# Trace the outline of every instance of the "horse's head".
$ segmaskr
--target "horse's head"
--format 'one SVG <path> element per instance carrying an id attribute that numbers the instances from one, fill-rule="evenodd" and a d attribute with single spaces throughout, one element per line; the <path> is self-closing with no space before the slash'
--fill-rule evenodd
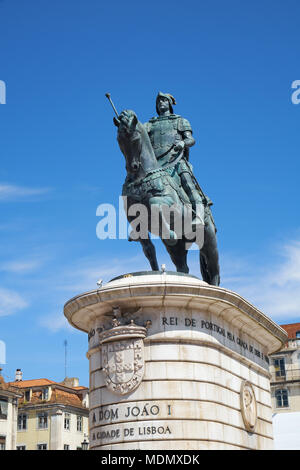
<path id="1" fill-rule="evenodd" d="M 157 167 L 157 161 L 153 151 L 149 137 L 143 125 L 139 122 L 135 113 L 131 110 L 124 110 L 119 116 L 118 120 L 115 120 L 115 124 L 118 126 L 118 137 L 117 137 L 120 148 L 126 159 L 126 166 L 127 172 L 137 179 L 144 176 L 148 171 Z"/>
<path id="2" fill-rule="evenodd" d="M 137 117 L 134 111 L 130 110 L 126 110 L 122 111 L 118 118 L 118 122 L 116 119 L 115 123 L 118 127 L 118 132 L 121 136 L 123 134 L 127 136 L 127 137 L 131 136 L 135 132 L 138 121 Z"/>

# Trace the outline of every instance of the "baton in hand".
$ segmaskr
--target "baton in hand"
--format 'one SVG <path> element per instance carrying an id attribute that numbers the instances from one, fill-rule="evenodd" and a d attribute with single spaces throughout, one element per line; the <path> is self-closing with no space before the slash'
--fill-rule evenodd
<path id="1" fill-rule="evenodd" d="M 106 93 L 105 95 L 108 99 L 115 113 L 117 118 L 114 118 L 114 121 L 115 125 L 119 126 L 120 122 L 119 117 L 119 115 L 113 102 L 112 102 L 110 93 Z"/>

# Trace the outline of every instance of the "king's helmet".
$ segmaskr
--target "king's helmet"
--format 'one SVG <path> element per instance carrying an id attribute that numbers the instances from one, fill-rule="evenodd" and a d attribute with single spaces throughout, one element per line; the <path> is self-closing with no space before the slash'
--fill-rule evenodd
<path id="1" fill-rule="evenodd" d="M 156 98 L 156 110 L 158 115 L 159 113 L 157 105 L 159 98 L 163 97 L 168 99 L 170 108 L 170 111 L 173 115 L 173 105 L 176 105 L 176 101 L 174 97 L 171 94 L 159 92 Z"/>

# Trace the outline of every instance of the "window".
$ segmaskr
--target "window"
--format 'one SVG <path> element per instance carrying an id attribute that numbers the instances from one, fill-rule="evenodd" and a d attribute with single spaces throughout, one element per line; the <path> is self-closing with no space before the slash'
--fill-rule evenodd
<path id="1" fill-rule="evenodd" d="M 39 413 L 38 416 L 38 428 L 41 429 L 47 429 L 48 425 L 48 414 L 46 413 Z"/>
<path id="2" fill-rule="evenodd" d="M 27 428 L 27 415 L 25 414 L 19 414 L 18 417 L 18 429 L 19 431 L 26 430 Z"/>
<path id="3" fill-rule="evenodd" d="M 285 359 L 283 358 L 278 358 L 280 359 L 275 359 L 274 362 L 276 377 L 281 377 L 286 375 L 285 370 Z"/>
<path id="4" fill-rule="evenodd" d="M 26 446 L 24 445 L 18 445 L 17 447 L 16 445 L 16 450 L 26 450 Z"/>
<path id="5" fill-rule="evenodd" d="M 8 398 L 6 397 L 0 396 L 0 419 L 7 419 L 8 407 Z"/>
<path id="6" fill-rule="evenodd" d="M 289 406 L 288 399 L 288 391 L 285 389 L 279 389 L 275 391 L 276 403 L 276 407 L 279 408 L 283 407 L 287 407 Z"/>
<path id="7" fill-rule="evenodd" d="M 66 444 L 64 444 L 64 450 L 70 450 L 70 446 Z"/>
<path id="8" fill-rule="evenodd" d="M 82 416 L 78 415 L 77 416 L 77 431 L 82 432 Z"/>
<path id="9" fill-rule="evenodd" d="M 25 393 L 25 401 L 30 401 L 30 390 L 26 390 Z"/>
<path id="10" fill-rule="evenodd" d="M 5 450 L 6 448 L 6 437 L 4 436 L 0 436 L 0 450 Z"/>
<path id="11" fill-rule="evenodd" d="M 42 390 L 42 399 L 44 400 L 48 400 L 49 395 L 49 391 L 48 388 L 46 388 Z"/>
<path id="12" fill-rule="evenodd" d="M 69 413 L 65 413 L 64 418 L 64 429 L 66 430 L 70 430 L 70 421 L 71 417 Z"/>
<path id="13" fill-rule="evenodd" d="M 47 444 L 37 444 L 37 450 L 47 450 Z"/>
<path id="14" fill-rule="evenodd" d="M 296 334 L 296 339 L 300 339 L 300 331 L 297 331 Z"/>

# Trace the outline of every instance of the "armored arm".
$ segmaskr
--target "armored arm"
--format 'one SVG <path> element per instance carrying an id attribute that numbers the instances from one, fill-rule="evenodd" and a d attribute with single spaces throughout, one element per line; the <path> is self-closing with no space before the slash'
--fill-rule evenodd
<path id="1" fill-rule="evenodd" d="M 179 150 L 181 146 L 182 151 L 184 149 L 185 156 L 188 160 L 189 154 L 189 148 L 195 144 L 195 140 L 192 135 L 192 129 L 190 124 L 188 120 L 183 118 L 179 118 L 178 123 L 178 131 L 181 136 L 182 136 L 182 140 L 175 146 L 179 148 L 174 149 Z"/>
<path id="2" fill-rule="evenodd" d="M 190 131 L 185 131 L 183 134 L 183 139 L 185 147 L 190 147 L 194 145 L 195 144 L 195 140 L 192 135 L 192 132 Z"/>

